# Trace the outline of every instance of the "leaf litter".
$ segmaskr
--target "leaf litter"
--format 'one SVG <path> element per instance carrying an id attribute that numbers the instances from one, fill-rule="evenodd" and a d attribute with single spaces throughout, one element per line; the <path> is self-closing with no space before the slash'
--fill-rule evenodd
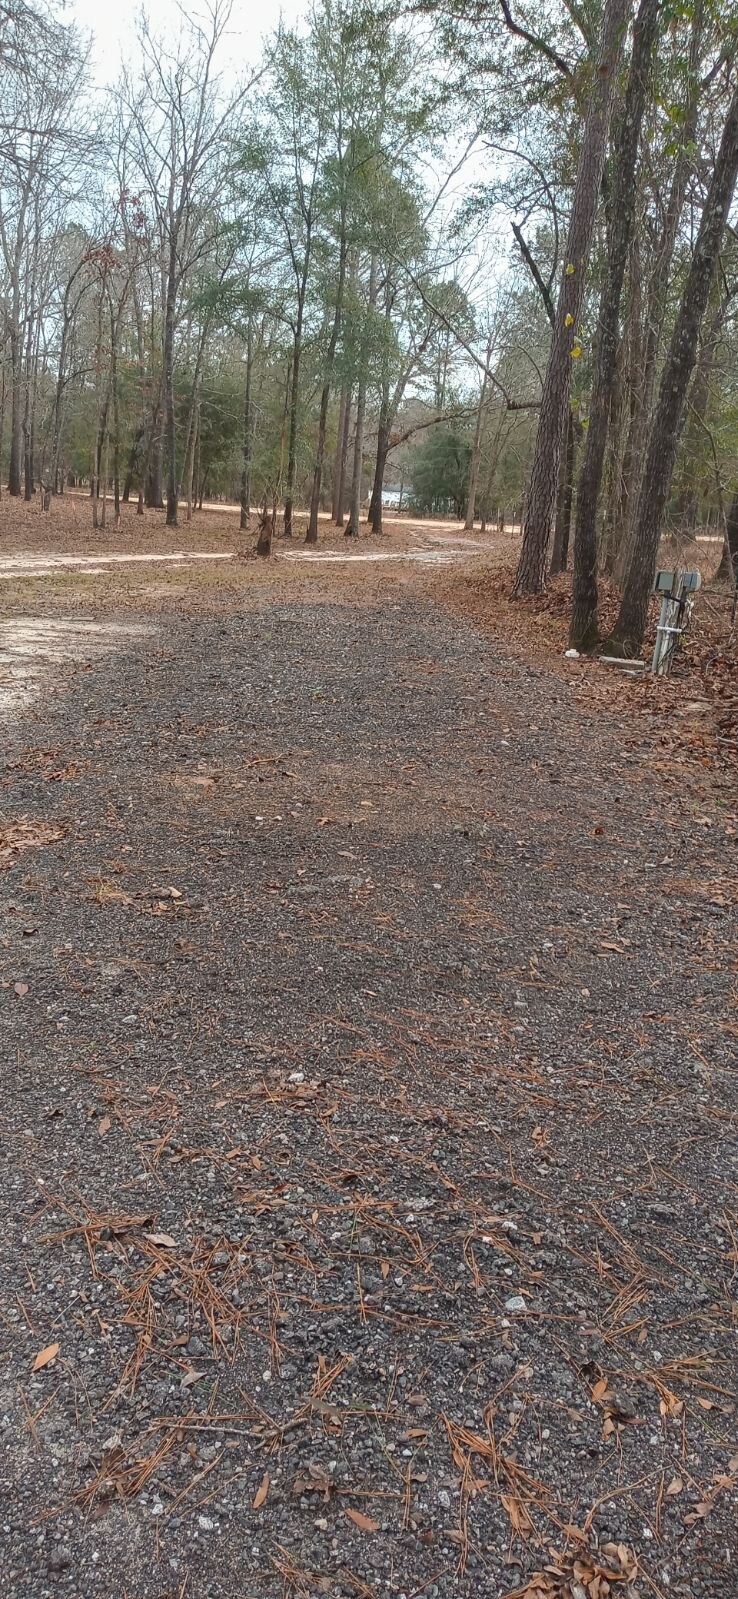
<path id="1" fill-rule="evenodd" d="M 13 814 L 39 815 L 42 783 L 62 851 L 12 852 L 6 958 L 16 962 L 22 926 L 36 925 L 28 977 L 37 1005 L 12 1007 L 14 1061 L 2 1128 L 16 1155 L 9 1326 L 19 1352 L 17 1434 L 34 1443 L 42 1493 L 15 1527 L 15 1566 L 36 1569 L 36 1538 L 81 1540 L 101 1520 L 97 1591 L 118 1597 L 123 1560 L 132 1594 L 152 1561 L 176 1559 L 195 1592 L 205 1573 L 228 1594 L 248 1547 L 252 1594 L 423 1592 L 553 1599 L 621 1599 L 670 1592 L 686 1599 L 729 1599 L 736 1460 L 732 1327 L 738 1215 L 727 1176 L 732 1134 L 732 812 L 707 789 L 660 781 L 637 728 L 589 711 L 556 671 L 527 664 L 432 607 L 456 578 L 403 579 L 401 561 L 389 572 L 255 574 L 253 605 L 230 567 L 216 621 L 190 588 L 184 618 L 158 599 L 159 637 L 85 675 L 98 708 L 96 753 L 79 758 L 82 689 L 72 683 L 33 732 L 54 757 L 25 771 L 19 743 Z M 72 834 L 44 773 L 77 765 L 83 785 Z M 37 1395 L 30 1385 L 45 1325 L 59 1330 L 65 1356 Z M 137 1537 L 120 1542 L 116 1507 L 125 1503 Z M 50 1461 L 63 1436 L 69 1452 L 54 1483 Z M 162 771 L 208 778 L 204 783 L 162 781 Z"/>

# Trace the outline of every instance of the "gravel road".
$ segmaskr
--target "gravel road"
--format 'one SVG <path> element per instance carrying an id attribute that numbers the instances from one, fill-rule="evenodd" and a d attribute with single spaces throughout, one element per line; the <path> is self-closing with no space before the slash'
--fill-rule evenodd
<path id="1" fill-rule="evenodd" d="M 725 811 L 660 780 L 639 729 L 580 705 L 564 679 L 503 655 L 474 631 L 408 591 L 382 607 L 269 602 L 199 618 L 126 612 L 122 647 L 65 664 L 38 703 L 8 726 L 0 791 L 0 1125 L 4 1169 L 0 1258 L 0 1570 L 7 1599 L 281 1599 L 286 1596 L 500 1599 L 504 1597 L 734 1599 L 738 1587 L 736 1377 L 736 827 Z"/>

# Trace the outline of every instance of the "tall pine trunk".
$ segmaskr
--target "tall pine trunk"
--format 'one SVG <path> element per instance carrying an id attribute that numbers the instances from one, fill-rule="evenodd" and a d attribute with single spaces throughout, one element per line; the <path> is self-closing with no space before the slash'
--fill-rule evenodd
<path id="1" fill-rule="evenodd" d="M 556 515 L 550 572 L 552 576 L 561 574 L 567 570 L 573 502 L 575 447 L 575 422 L 573 410 L 570 405 L 567 424 L 566 446 L 562 454 L 556 511 Z"/>
<path id="2" fill-rule="evenodd" d="M 725 536 L 721 561 L 715 576 L 715 582 L 728 582 L 734 593 L 738 588 L 738 490 L 732 500 L 725 519 Z"/>
<path id="3" fill-rule="evenodd" d="M 176 464 L 176 429 L 174 383 L 174 324 L 177 270 L 176 237 L 173 232 L 170 238 L 165 317 L 164 362 L 164 380 L 167 446 L 167 501 L 166 526 L 178 526 L 178 498 Z"/>
<path id="4" fill-rule="evenodd" d="M 620 547 L 615 565 L 615 579 L 622 584 L 632 554 L 639 493 L 652 410 L 657 367 L 667 307 L 672 262 L 689 179 L 694 165 L 694 142 L 701 89 L 699 67 L 704 31 L 704 0 L 696 0 L 693 12 L 687 71 L 687 91 L 683 122 L 680 133 L 680 147 L 674 167 L 661 230 L 646 294 L 645 319 L 639 363 L 632 392 L 632 403 L 624 467 L 624 483 L 627 518 L 622 529 Z"/>
<path id="5" fill-rule="evenodd" d="M 364 430 L 366 399 L 366 381 L 367 353 L 364 345 L 360 355 L 360 372 L 357 399 L 349 518 L 346 530 L 346 536 L 358 536 L 360 528 Z M 376 304 L 377 290 L 378 259 L 376 252 L 371 256 L 368 303 L 371 310 Z"/>
<path id="6" fill-rule="evenodd" d="M 332 519 L 335 526 L 343 527 L 343 507 L 350 421 L 350 390 L 345 384 L 341 392 L 334 464 L 332 502 Z"/>
<path id="7" fill-rule="evenodd" d="M 373 535 L 383 536 L 383 499 L 385 474 L 390 445 L 391 433 L 387 406 L 383 406 L 378 424 L 377 447 L 375 462 L 375 470 L 368 519 Z"/>
<path id="8" fill-rule="evenodd" d="M 326 361 L 326 372 L 321 397 L 317 445 L 308 525 L 305 542 L 309 544 L 318 543 L 318 519 L 323 469 L 324 465 L 328 410 L 331 378 L 341 325 L 348 247 L 346 237 L 344 212 L 341 218 L 341 228 L 338 279 L 334 315 Z"/>
<path id="9" fill-rule="evenodd" d="M 657 557 L 663 515 L 671 483 L 676 453 L 683 423 L 688 385 L 695 365 L 700 328 L 707 303 L 738 172 L 738 85 L 730 102 L 718 154 L 705 201 L 695 247 L 663 371 L 655 414 L 649 437 L 635 525 L 634 546 L 613 641 L 626 652 L 641 649 Z"/>
<path id="10" fill-rule="evenodd" d="M 475 515 L 477 490 L 481 460 L 487 387 L 487 371 L 491 358 L 491 350 L 488 344 L 485 368 L 483 376 L 476 416 L 474 437 L 469 465 L 465 523 L 465 531 L 473 530 Z"/>
<path id="11" fill-rule="evenodd" d="M 629 0 L 606 0 L 599 62 L 585 123 L 566 248 L 565 266 L 560 289 L 551 348 L 544 381 L 534 455 L 527 498 L 523 543 L 513 592 L 516 596 L 543 591 L 556 502 L 562 446 L 571 387 L 571 364 L 578 339 L 577 327 L 585 294 L 586 274 L 598 203 L 617 70 L 630 9 Z"/>
<path id="12" fill-rule="evenodd" d="M 612 219 L 605 279 L 600 303 L 588 430 L 578 490 L 575 529 L 573 591 L 570 644 L 580 650 L 592 649 L 598 638 L 598 588 L 597 515 L 617 366 L 620 304 L 635 214 L 637 160 L 647 91 L 650 84 L 660 11 L 660 0 L 641 0 L 634 28 L 631 64 L 622 116 L 615 142 L 612 185 Z"/>
<path id="13" fill-rule="evenodd" d="M 247 328 L 245 385 L 244 399 L 242 463 L 240 509 L 240 529 L 245 530 L 249 528 L 250 518 L 251 476 L 253 449 L 252 384 L 253 362 L 253 328 L 250 316 Z"/>

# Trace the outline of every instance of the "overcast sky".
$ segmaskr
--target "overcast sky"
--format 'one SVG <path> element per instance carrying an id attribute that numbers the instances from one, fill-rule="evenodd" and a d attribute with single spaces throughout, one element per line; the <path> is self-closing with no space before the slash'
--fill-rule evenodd
<path id="1" fill-rule="evenodd" d="M 119 64 L 124 55 L 130 57 L 135 47 L 135 24 L 141 8 L 140 0 L 71 0 L 65 12 L 77 21 L 83 30 L 93 36 L 93 74 L 98 83 L 115 82 Z M 230 45 L 225 54 L 236 74 L 258 56 L 262 40 L 276 25 L 281 14 L 289 24 L 307 9 L 307 0 L 235 0 L 229 31 Z M 181 27 L 181 12 L 174 0 L 150 0 L 147 8 L 154 33 L 177 32 Z M 183 9 L 198 10 L 194 2 Z"/>

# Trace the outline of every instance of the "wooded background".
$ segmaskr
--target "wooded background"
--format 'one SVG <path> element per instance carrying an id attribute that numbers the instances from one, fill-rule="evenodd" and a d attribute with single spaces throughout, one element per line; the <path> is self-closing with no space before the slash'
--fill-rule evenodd
<path id="1" fill-rule="evenodd" d="M 738 552 L 736 345 L 738 264 L 731 212 L 738 159 L 737 6 L 706 0 L 546 0 L 418 0 L 400 13 L 372 0 L 319 0 L 296 30 L 280 27 L 244 74 L 233 59 L 232 8 L 219 2 L 164 39 L 142 18 L 135 44 L 103 93 L 91 85 L 88 45 L 62 11 L 3 0 L 0 6 L 0 460 L 9 495 L 53 499 L 75 484 L 90 488 L 93 521 L 118 522 L 122 500 L 165 509 L 169 526 L 210 497 L 241 498 L 243 526 L 258 508 L 263 553 L 277 531 L 293 535 L 295 509 L 308 510 L 307 539 L 317 539 L 320 508 L 355 534 L 364 520 L 381 533 L 383 491 L 399 489 L 408 508 L 492 522 L 500 508 L 526 507 L 517 592 L 536 592 L 575 555 L 572 641 L 586 648 L 598 637 L 597 577 L 607 573 L 624 593 L 616 639 L 627 650 L 640 644 L 660 535 L 666 525 L 690 535 L 707 526 L 727 540 L 722 576 Z"/>

